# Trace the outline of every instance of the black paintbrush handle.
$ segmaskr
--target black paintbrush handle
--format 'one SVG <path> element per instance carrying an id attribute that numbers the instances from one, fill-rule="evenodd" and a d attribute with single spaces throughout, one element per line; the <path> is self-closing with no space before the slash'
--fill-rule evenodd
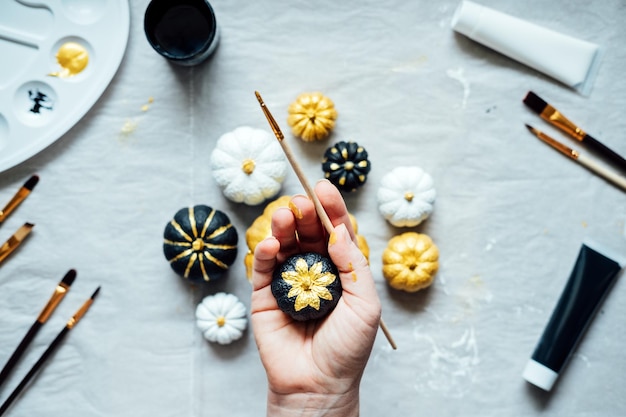
<path id="1" fill-rule="evenodd" d="M 36 320 L 23 338 L 9 359 L 0 373 L 0 387 L 4 383 L 19 360 L 22 355 L 37 333 L 43 324 Z"/>
<path id="2" fill-rule="evenodd" d="M 597 151 L 606 157 L 612 162 L 621 168 L 626 173 L 626 159 L 625 159 L 614 151 L 588 134 L 586 134 L 582 141 L 583 143 L 588 144 L 589 147 Z"/>
<path id="3" fill-rule="evenodd" d="M 55 350 L 62 341 L 70 329 L 67 325 L 56 337 L 46 350 L 11 394 L 0 407 L 0 416 L 2 416 L 8 409 L 12 403 L 20 394 L 32 378 L 39 370 L 49 357 Z"/>

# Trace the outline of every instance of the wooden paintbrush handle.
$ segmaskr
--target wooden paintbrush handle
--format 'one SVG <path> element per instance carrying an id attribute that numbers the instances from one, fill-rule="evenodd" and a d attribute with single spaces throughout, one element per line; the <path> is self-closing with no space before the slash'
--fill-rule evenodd
<path id="1" fill-rule="evenodd" d="M 600 165 L 588 157 L 584 155 L 578 155 L 577 161 L 591 171 L 595 173 L 605 179 L 611 182 L 620 188 L 624 191 L 626 191 L 626 178 Z"/>

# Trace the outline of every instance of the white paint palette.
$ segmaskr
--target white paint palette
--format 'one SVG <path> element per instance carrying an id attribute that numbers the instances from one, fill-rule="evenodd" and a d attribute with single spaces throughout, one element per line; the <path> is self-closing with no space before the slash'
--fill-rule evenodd
<path id="1" fill-rule="evenodd" d="M 2 0 L 0 18 L 0 173 L 35 155 L 57 140 L 81 119 L 94 104 L 104 91 L 117 71 L 125 51 L 129 32 L 129 13 L 128 0 Z M 88 62 L 86 68 L 72 76 L 62 77 L 49 75 L 63 70 L 57 56 L 60 47 L 69 43 L 79 44 L 88 54 Z"/>

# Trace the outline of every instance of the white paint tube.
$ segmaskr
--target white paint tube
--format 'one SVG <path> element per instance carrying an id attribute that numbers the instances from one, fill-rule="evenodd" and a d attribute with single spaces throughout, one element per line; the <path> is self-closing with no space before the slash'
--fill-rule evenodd
<path id="1" fill-rule="evenodd" d="M 574 38 L 469 1 L 463 0 L 456 11 L 452 21 L 452 29 L 494 50 L 541 72 L 559 81 L 585 95 L 589 95 L 601 58 L 601 50 L 598 45 Z"/>

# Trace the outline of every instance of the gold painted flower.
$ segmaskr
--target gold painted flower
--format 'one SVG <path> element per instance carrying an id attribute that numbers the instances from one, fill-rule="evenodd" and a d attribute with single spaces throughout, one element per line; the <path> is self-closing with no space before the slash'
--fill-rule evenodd
<path id="1" fill-rule="evenodd" d="M 320 299 L 330 300 L 334 299 L 327 287 L 336 280 L 336 275 L 330 272 L 324 271 L 322 262 L 316 262 L 309 268 L 305 259 L 301 258 L 297 260 L 294 270 L 283 272 L 281 276 L 284 281 L 292 286 L 288 294 L 289 298 L 296 296 L 295 305 L 295 311 L 299 311 L 308 306 L 309 306 L 319 311 L 320 305 Z"/>

